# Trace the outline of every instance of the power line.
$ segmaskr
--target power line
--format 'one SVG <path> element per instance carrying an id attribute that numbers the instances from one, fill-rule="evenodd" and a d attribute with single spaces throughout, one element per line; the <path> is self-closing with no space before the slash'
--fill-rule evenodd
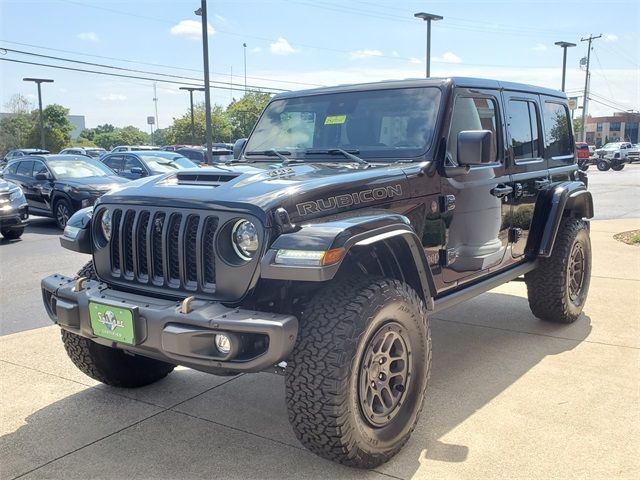
<path id="1" fill-rule="evenodd" d="M 197 69 L 185 67 L 180 67 L 173 65 L 168 65 L 121 58 L 115 57 L 91 54 L 76 51 L 46 47 L 39 45 L 12 41 L 0 39 L 0 42 L 52 51 L 77 55 L 94 58 L 110 60 L 141 65 L 171 69 L 181 71 L 191 71 L 201 73 L 202 69 Z M 265 77 L 249 76 L 248 74 L 247 78 L 253 80 L 262 80 L 272 82 L 308 86 L 321 87 L 326 85 L 297 81 L 276 79 Z M 212 74 L 227 77 L 228 73 L 212 72 Z M 241 77 L 238 75 L 233 75 L 233 77 Z"/>
<path id="2" fill-rule="evenodd" d="M 160 82 L 165 83 L 198 87 L 202 87 L 202 84 L 195 84 L 182 81 L 162 79 L 114 73 L 83 69 L 76 68 L 59 65 L 53 65 L 14 59 L 0 58 L 1 61 L 24 64 L 56 69 L 101 75 L 123 78 L 127 78 Z M 225 90 L 244 91 L 244 87 L 225 86 L 211 85 L 211 88 Z M 261 93 L 275 94 L 275 92 L 264 89 L 260 89 Z"/>
<path id="3" fill-rule="evenodd" d="M 46 59 L 86 65 L 95 67 L 106 68 L 135 73 L 139 73 L 179 79 L 203 82 L 203 80 L 199 78 L 189 77 L 177 75 L 127 68 L 110 65 L 71 59 L 60 57 L 41 54 L 8 48 L 3 48 L 3 50 L 23 55 L 33 56 Z M 229 82 L 217 81 L 210 81 L 213 83 L 235 86 L 238 85 Z M 247 86 L 253 89 L 260 89 L 264 87 L 253 85 Z M 271 88 L 273 90 L 282 92 L 289 91 L 285 89 Z"/>

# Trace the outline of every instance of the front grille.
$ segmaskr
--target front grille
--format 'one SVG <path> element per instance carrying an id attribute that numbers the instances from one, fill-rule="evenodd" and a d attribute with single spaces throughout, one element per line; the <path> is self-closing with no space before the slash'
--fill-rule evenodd
<path id="1" fill-rule="evenodd" d="M 111 278 L 135 283 L 195 292 L 214 293 L 216 286 L 214 240 L 219 221 L 218 217 L 209 213 L 177 212 L 168 212 L 137 208 L 117 208 L 112 211 L 112 232 L 109 244 L 110 270 Z"/>

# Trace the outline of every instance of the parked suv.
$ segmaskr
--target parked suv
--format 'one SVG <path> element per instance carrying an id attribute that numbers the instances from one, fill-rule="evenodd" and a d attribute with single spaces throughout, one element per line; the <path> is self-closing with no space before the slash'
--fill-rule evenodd
<path id="1" fill-rule="evenodd" d="M 71 147 L 63 150 L 58 153 L 61 154 L 82 155 L 94 158 L 100 158 L 108 152 L 105 149 L 97 147 Z"/>
<path id="2" fill-rule="evenodd" d="M 580 169 L 584 171 L 588 170 L 590 155 L 591 157 L 590 149 L 587 143 L 583 142 L 576 142 L 576 150 L 577 162 Z"/>
<path id="3" fill-rule="evenodd" d="M 628 153 L 633 150 L 632 144 L 628 142 L 615 142 L 606 144 L 603 148 L 596 151 L 598 156 L 597 165 L 598 170 L 605 171 L 611 169 L 615 171 L 619 171 L 623 169 L 627 159 Z"/>
<path id="4" fill-rule="evenodd" d="M 237 141 L 235 161 L 197 171 L 179 171 L 135 182 L 100 198 L 94 208 L 73 215 L 61 241 L 64 247 L 93 256 L 75 279 L 56 274 L 42 280 L 43 303 L 52 320 L 62 328 L 62 339 L 69 357 L 82 372 L 106 384 L 126 388 L 146 385 L 164 378 L 177 364 L 218 375 L 267 371 L 284 374 L 289 420 L 299 440 L 314 453 L 349 466 L 372 468 L 390 459 L 408 440 L 423 407 L 432 354 L 429 317 L 503 283 L 524 277 L 533 314 L 545 321 L 568 324 L 579 318 L 589 290 L 591 259 L 588 218 L 593 216 L 592 196 L 586 189 L 586 174 L 576 166 L 574 137 L 565 93 L 531 86 L 489 80 L 453 78 L 395 81 L 282 93 L 272 98 L 247 140 Z"/>

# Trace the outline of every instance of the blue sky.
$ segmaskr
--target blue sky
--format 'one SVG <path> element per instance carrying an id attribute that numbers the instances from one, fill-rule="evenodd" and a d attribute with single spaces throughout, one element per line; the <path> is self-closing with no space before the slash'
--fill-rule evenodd
<path id="1" fill-rule="evenodd" d="M 424 76 L 426 23 L 413 17 L 414 12 L 425 11 L 445 16 L 443 21 L 432 24 L 432 76 L 466 75 L 509 80 L 560 88 L 562 52 L 553 42 L 561 40 L 579 44 L 568 50 L 567 93 L 575 96 L 584 86 L 584 75 L 577 63 L 587 52 L 586 42 L 580 42 L 581 37 L 604 34 L 593 43 L 591 84 L 594 98 L 588 111 L 595 115 L 609 114 L 615 110 L 640 109 L 640 1 L 546 1 L 503 1 L 262 0 L 209 1 L 211 80 L 235 83 L 239 91 L 212 89 L 212 100 L 225 106 L 233 96 L 241 97 L 244 84 L 243 49 L 246 42 L 248 85 L 271 89 L 298 89 L 324 85 Z M 199 18 L 192 13 L 199 5 L 199 0 L 0 0 L 0 47 L 120 67 L 194 78 L 202 78 L 202 57 Z M 44 85 L 44 103 L 60 103 L 70 108 L 72 114 L 85 114 L 88 127 L 107 122 L 120 126 L 131 124 L 146 129 L 146 117 L 153 114 L 153 81 L 111 77 L 1 61 L 0 66 L 0 107 L 14 94 L 21 93 L 35 101 L 35 85 L 22 82 L 22 77 L 35 76 L 55 79 L 54 85 Z M 157 82 L 158 124 L 163 128 L 188 109 L 188 95 L 173 84 Z M 69 63 L 0 50 L 1 58 L 144 76 L 150 75 Z M 180 79 L 191 84 L 198 80 Z"/>

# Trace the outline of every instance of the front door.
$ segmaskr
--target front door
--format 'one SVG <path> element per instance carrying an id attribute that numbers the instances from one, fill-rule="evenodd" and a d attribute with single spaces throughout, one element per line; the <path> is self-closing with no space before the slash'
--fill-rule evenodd
<path id="1" fill-rule="evenodd" d="M 497 91 L 456 89 L 451 124 L 447 145 L 447 165 L 457 166 L 457 138 L 460 131 L 479 130 L 490 130 L 493 134 L 492 156 L 494 161 L 487 165 L 473 165 L 468 173 L 442 179 L 442 191 L 446 202 L 453 202 L 447 220 L 446 244 L 441 254 L 442 276 L 445 283 L 453 286 L 462 281 L 468 281 L 492 268 L 497 268 L 502 264 L 508 245 L 507 229 L 510 206 L 507 200 L 510 192 L 509 181 L 504 162 L 504 144 L 502 120 L 499 113 L 500 95 Z"/>
<path id="2" fill-rule="evenodd" d="M 34 160 L 33 169 L 33 194 L 32 203 L 33 207 L 45 210 L 51 210 L 51 195 L 53 188 L 53 178 L 46 165 L 41 160 Z M 48 178 L 39 180 L 35 177 L 39 174 L 44 174 Z"/>
<path id="3" fill-rule="evenodd" d="M 508 154 L 507 171 L 511 176 L 511 185 L 514 191 L 509 197 L 509 201 L 512 205 L 509 234 L 512 245 L 511 254 L 514 259 L 518 259 L 524 255 L 535 204 L 539 191 L 547 187 L 550 183 L 542 146 L 542 129 L 541 116 L 537 95 L 505 91 L 503 95 L 507 125 Z"/>

